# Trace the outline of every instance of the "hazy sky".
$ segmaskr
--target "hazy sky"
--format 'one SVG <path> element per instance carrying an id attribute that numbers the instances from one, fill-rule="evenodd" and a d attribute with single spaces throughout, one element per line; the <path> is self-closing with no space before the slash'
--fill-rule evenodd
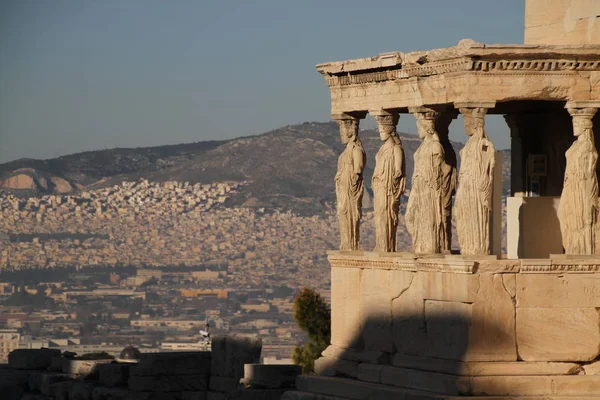
<path id="1" fill-rule="evenodd" d="M 329 93 L 324 80 L 314 67 L 317 63 L 378 55 L 382 52 L 422 50 L 451 46 L 466 37 L 485 43 L 522 43 L 524 0 L 429 0 L 425 1 L 405 0 L 263 0 L 0 0 L 0 162 L 26 157 L 49 158 L 80 151 L 117 147 L 138 147 L 234 137 L 259 133 L 289 124 L 329 120 Z M 497 147 L 509 147 L 508 130 L 500 117 L 488 117 L 488 130 Z M 415 132 L 414 118 L 403 115 L 398 130 Z M 455 121 L 451 127 L 453 139 L 464 140 L 461 124 Z"/>

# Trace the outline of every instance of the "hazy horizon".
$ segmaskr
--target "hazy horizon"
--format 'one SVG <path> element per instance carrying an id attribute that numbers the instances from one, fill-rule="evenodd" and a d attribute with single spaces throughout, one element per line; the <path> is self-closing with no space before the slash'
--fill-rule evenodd
<path id="1" fill-rule="evenodd" d="M 453 2 L 434 0 L 425 3 L 384 0 L 370 2 L 348 1 L 283 3 L 272 0 L 247 3 L 224 4 L 218 1 L 165 3 L 157 0 L 124 2 L 83 0 L 76 2 L 61 0 L 50 2 L 0 0 L 0 163 L 25 158 L 46 159 L 79 152 L 115 148 L 149 147 L 249 136 L 308 121 L 328 122 L 329 118 L 329 89 L 313 66 L 322 62 L 373 56 L 383 52 L 424 50 L 451 46 L 468 37 L 484 43 L 522 43 L 524 1 L 514 0 L 498 3 L 464 0 Z M 510 144 L 507 126 L 500 116 L 488 116 L 488 131 L 497 148 L 508 148 Z M 458 118 L 450 127 L 452 140 L 465 142 L 462 121 Z M 401 116 L 398 131 L 415 133 L 414 117 Z M 366 120 L 361 127 L 374 128 L 373 120 Z"/>

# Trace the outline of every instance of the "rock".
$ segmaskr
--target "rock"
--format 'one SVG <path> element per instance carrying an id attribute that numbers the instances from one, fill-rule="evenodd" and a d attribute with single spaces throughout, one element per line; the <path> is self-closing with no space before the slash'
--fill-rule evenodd
<path id="1" fill-rule="evenodd" d="M 236 378 L 224 377 L 211 376 L 209 380 L 209 389 L 212 391 L 228 393 L 237 390 L 242 387 L 240 380 Z"/>
<path id="2" fill-rule="evenodd" d="M 281 388 L 294 388 L 296 377 L 302 374 L 302 367 L 295 365 L 280 365 L 258 364 L 246 364 L 244 367 L 244 377 L 241 382 L 247 387 L 256 388 L 266 388 L 270 389 Z"/>
<path id="3" fill-rule="evenodd" d="M 142 357 L 137 365 L 130 368 L 130 375 L 148 376 L 153 375 L 202 375 L 209 376 L 211 369 L 211 352 L 183 352 L 161 353 L 152 353 L 142 354 Z"/>
<path id="4" fill-rule="evenodd" d="M 109 387 L 126 386 L 128 381 L 129 375 L 129 370 L 132 365 L 126 364 L 99 364 L 98 367 L 98 380 L 101 385 Z"/>
<path id="5" fill-rule="evenodd" d="M 159 376 L 130 376 L 128 382 L 128 387 L 130 391 L 141 392 L 169 392 L 192 391 L 208 390 L 208 377 L 205 375 L 161 375 Z"/>
<path id="6" fill-rule="evenodd" d="M 54 396 L 54 391 L 52 387 L 55 383 L 58 383 L 69 379 L 68 374 L 56 373 L 43 373 L 41 376 L 40 389 L 41 393 L 48 396 Z"/>
<path id="7" fill-rule="evenodd" d="M 197 391 L 193 392 L 182 392 L 181 395 L 181 400 L 206 400 L 207 398 L 207 392 L 205 391 Z"/>
<path id="8" fill-rule="evenodd" d="M 52 358 L 56 357 L 60 357 L 61 353 L 58 349 L 44 349 L 21 349 L 13 350 L 8 356 L 8 362 L 11 367 L 16 369 L 45 370 L 52 364 Z"/>
<path id="9" fill-rule="evenodd" d="M 71 359 L 65 358 L 67 359 L 63 359 L 62 372 L 67 374 L 73 378 L 92 378 L 98 376 L 98 366 L 102 364 L 108 364 L 113 362 L 113 360 L 83 360 Z"/>
<path id="10" fill-rule="evenodd" d="M 517 343 L 520 357 L 526 361 L 592 361 L 598 356 L 600 347 L 600 332 L 598 311 L 594 308 L 516 308 L 516 327 Z"/>
<path id="11" fill-rule="evenodd" d="M 262 347 L 262 341 L 259 339 L 255 339 L 228 337 L 219 337 L 213 338 L 211 344 L 212 352 L 211 367 L 212 375 L 224 377 L 242 378 L 244 373 L 244 364 L 251 363 L 259 363 Z"/>
<path id="12" fill-rule="evenodd" d="M 128 396 L 130 392 L 126 389 L 115 388 L 95 387 L 92 393 L 92 400 L 128 400 Z"/>

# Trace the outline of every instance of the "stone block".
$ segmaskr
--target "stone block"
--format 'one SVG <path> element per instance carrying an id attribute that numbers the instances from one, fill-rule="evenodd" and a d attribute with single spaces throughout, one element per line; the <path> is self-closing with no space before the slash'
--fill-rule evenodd
<path id="1" fill-rule="evenodd" d="M 472 304 L 442 301 L 427 300 L 425 303 L 425 309 L 427 340 L 427 345 L 426 354 L 428 357 L 457 360 L 464 360 L 467 356 L 469 328 L 472 312 Z"/>
<path id="2" fill-rule="evenodd" d="M 420 272 L 417 274 L 422 275 L 421 284 L 423 298 L 427 300 L 433 300 L 457 302 L 470 303 L 475 301 L 479 287 L 479 275 L 436 272 Z"/>
<path id="3" fill-rule="evenodd" d="M 211 376 L 209 380 L 209 389 L 212 391 L 228 393 L 237 390 L 242 387 L 242 386 L 237 378 Z"/>
<path id="4" fill-rule="evenodd" d="M 385 366 L 381 372 L 381 382 L 382 384 L 437 393 L 441 394 L 454 395 L 469 393 L 469 378 L 446 374 L 408 369 L 389 366 Z"/>
<path id="5" fill-rule="evenodd" d="M 211 367 L 211 352 L 205 351 L 198 352 L 182 352 L 160 353 L 144 353 L 137 366 L 132 366 L 130 370 L 130 375 L 139 375 L 143 376 L 156 375 L 210 375 Z"/>
<path id="6" fill-rule="evenodd" d="M 406 288 L 396 293 L 392 292 L 392 326 L 394 343 L 398 353 L 403 354 L 424 356 L 427 346 L 427 339 L 425 327 L 425 302 L 422 296 L 421 289 L 422 286 L 421 281 L 422 274 L 416 273 L 409 273 L 412 278 Z"/>
<path id="7" fill-rule="evenodd" d="M 67 387 L 68 391 L 68 400 L 92 400 L 92 396 L 94 385 L 89 383 L 79 382 L 71 382 L 70 381 L 71 385 Z"/>
<path id="8" fill-rule="evenodd" d="M 331 268 L 331 304 L 332 308 L 331 323 L 331 344 L 343 348 L 362 348 L 361 319 L 359 311 L 360 307 L 360 297 L 356 295 L 360 292 L 360 286 L 361 270 L 357 268 Z"/>
<path id="9" fill-rule="evenodd" d="M 49 397 L 38 393 L 24 393 L 22 397 L 18 397 L 15 399 L 22 400 L 53 400 Z M 7 396 L 7 400 L 12 400 L 12 398 Z"/>
<path id="10" fill-rule="evenodd" d="M 83 360 L 63 358 L 62 367 L 62 372 L 74 378 L 85 378 L 90 379 L 98 376 L 98 366 L 104 364 L 108 364 L 113 362 L 113 360 Z"/>
<path id="11" fill-rule="evenodd" d="M 466 356 L 463 360 L 474 361 L 517 361 L 517 356 L 515 330 L 515 306 L 511 295 L 505 286 L 505 281 L 502 274 L 479 274 L 479 291 L 472 306 L 471 318 L 468 339 L 468 347 Z"/>
<path id="12" fill-rule="evenodd" d="M 389 353 L 378 351 L 368 351 L 355 349 L 341 348 L 330 344 L 322 353 L 323 356 L 335 359 L 344 359 L 350 361 L 363 362 L 373 364 L 387 364 L 389 360 Z"/>
<path id="13" fill-rule="evenodd" d="M 241 379 L 244 373 L 244 364 L 251 363 L 259 363 L 262 347 L 262 341 L 258 339 L 241 338 L 222 336 L 213 338 L 211 344 L 212 351 L 211 366 L 212 376 L 231 377 Z"/>
<path id="14" fill-rule="evenodd" d="M 585 373 L 585 375 L 600 375 L 600 361 L 596 361 L 589 364 L 582 366 L 583 369 Z"/>
<path id="15" fill-rule="evenodd" d="M 577 375 L 583 370 L 580 364 L 564 362 L 527 362 L 522 361 L 518 362 L 473 362 L 465 363 L 464 373 L 473 376 L 520 376 L 553 375 Z"/>
<path id="16" fill-rule="evenodd" d="M 393 387 L 350 379 L 303 375 L 298 377 L 297 384 L 298 389 L 290 395 L 287 393 L 282 396 L 282 399 L 303 399 L 326 400 L 395 400 L 399 399 L 414 400 L 440 400 L 448 397 L 434 397 L 430 392 L 425 396 L 422 391 L 418 393 L 410 389 Z M 313 393 L 315 397 L 310 397 L 305 393 Z"/>
<path id="17" fill-rule="evenodd" d="M 360 305 L 359 311 L 360 317 L 360 324 L 362 327 L 362 337 L 365 350 L 373 350 L 378 351 L 393 352 L 394 348 L 392 333 L 389 286 L 390 282 L 390 275 L 391 271 L 385 270 L 363 270 L 360 282 L 360 293 L 359 291 Z"/>
<path id="18" fill-rule="evenodd" d="M 130 392 L 127 396 L 127 400 L 181 400 L 181 394 L 178 392 Z"/>
<path id="19" fill-rule="evenodd" d="M 102 364 L 98 366 L 98 380 L 101 385 L 109 387 L 126 386 L 128 381 L 129 375 L 130 364 Z"/>
<path id="20" fill-rule="evenodd" d="M 552 379 L 547 376 L 486 376 L 482 377 L 475 377 L 471 379 L 471 395 L 506 396 L 539 395 L 548 395 L 552 394 Z"/>
<path id="21" fill-rule="evenodd" d="M 128 387 L 130 391 L 141 392 L 167 392 L 190 391 L 194 391 L 207 390 L 208 386 L 208 377 L 205 375 L 160 375 L 158 376 L 130 376 L 128 382 Z"/>
<path id="22" fill-rule="evenodd" d="M 207 396 L 206 399 L 209 400 L 226 400 L 227 398 L 227 394 L 219 392 L 208 391 L 207 393 L 206 391 Z"/>
<path id="23" fill-rule="evenodd" d="M 294 388 L 297 376 L 302 375 L 302 368 L 297 365 L 255 364 L 246 364 L 244 367 L 244 377 L 241 382 L 247 387 L 271 389 L 284 388 Z"/>
<path id="24" fill-rule="evenodd" d="M 0 388 L 2 395 L 2 399 L 11 400 L 21 400 L 23 395 L 24 395 L 24 389 L 22 386 L 18 386 L 14 385 L 12 386 L 6 385 L 6 386 L 0 383 Z"/>
<path id="25" fill-rule="evenodd" d="M 460 361 L 416 356 L 412 356 L 401 354 L 395 354 L 392 360 L 393 366 L 424 371 L 437 372 L 454 375 L 462 374 L 466 369 L 466 364 Z"/>
<path id="26" fill-rule="evenodd" d="M 47 349 L 21 349 L 13 350 L 8 356 L 8 363 L 11 368 L 19 369 L 40 370 L 46 370 L 52 363 L 52 358 L 56 357 L 60 357 L 61 353 L 59 349 Z"/>
<path id="27" fill-rule="evenodd" d="M 596 395 L 600 394 L 600 376 L 592 376 L 580 375 L 578 376 L 558 376 L 552 377 L 553 387 L 553 393 L 560 395 L 581 396 Z"/>
<path id="28" fill-rule="evenodd" d="M 384 367 L 383 365 L 362 363 L 358 365 L 357 375 L 357 379 L 363 381 L 375 383 L 381 383 L 381 371 Z"/>
<path id="29" fill-rule="evenodd" d="M 318 375 L 331 376 L 346 376 L 356 378 L 357 376 L 359 363 L 355 361 L 351 361 L 339 359 L 334 359 L 327 357 L 321 357 L 315 361 L 315 371 Z"/>
<path id="30" fill-rule="evenodd" d="M 518 274 L 516 279 L 517 287 L 517 307 L 526 308 L 569 308 L 600 307 L 600 274 Z"/>
<path id="31" fill-rule="evenodd" d="M 56 383 L 68 380 L 69 378 L 68 374 L 58 373 L 42 373 L 40 381 L 40 392 L 45 395 L 52 396 L 53 392 L 51 386 Z"/>
<path id="32" fill-rule="evenodd" d="M 128 400 L 128 396 L 130 393 L 127 389 L 117 388 L 94 387 L 92 394 L 92 400 Z"/>
<path id="33" fill-rule="evenodd" d="M 600 347 L 600 332 L 598 311 L 594 308 L 517 308 L 516 315 L 516 331 L 519 356 L 526 361 L 578 361 L 582 362 L 594 360 L 598 356 Z"/>
<path id="34" fill-rule="evenodd" d="M 207 392 L 205 391 L 194 391 L 192 392 L 182 392 L 181 395 L 181 400 L 207 400 Z"/>

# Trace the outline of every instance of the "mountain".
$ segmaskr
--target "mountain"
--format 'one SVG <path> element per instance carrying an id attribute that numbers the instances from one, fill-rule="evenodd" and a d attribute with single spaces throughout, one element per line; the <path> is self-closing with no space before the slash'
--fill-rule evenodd
<path id="1" fill-rule="evenodd" d="M 211 183 L 217 181 L 248 181 L 247 185 L 237 194 L 228 200 L 227 205 L 288 209 L 300 214 L 314 214 L 333 207 L 335 199 L 333 180 L 336 172 L 338 157 L 344 147 L 339 140 L 339 129 L 336 123 L 307 123 L 287 126 L 259 135 L 227 140 L 142 148 L 101 150 L 74 154 L 46 160 L 22 159 L 0 165 L 0 189 L 27 196 L 42 194 L 96 189 L 142 178 L 152 181 L 187 181 L 193 183 Z M 361 130 L 360 135 L 367 157 L 367 165 L 364 172 L 366 185 L 369 189 L 375 161 L 374 157 L 382 143 L 376 130 Z M 414 152 L 421 142 L 416 136 L 399 132 L 405 151 L 408 177 L 412 176 Z M 510 156 L 504 155 L 504 183 L 506 187 Z M 463 144 L 452 142 L 457 154 Z"/>

